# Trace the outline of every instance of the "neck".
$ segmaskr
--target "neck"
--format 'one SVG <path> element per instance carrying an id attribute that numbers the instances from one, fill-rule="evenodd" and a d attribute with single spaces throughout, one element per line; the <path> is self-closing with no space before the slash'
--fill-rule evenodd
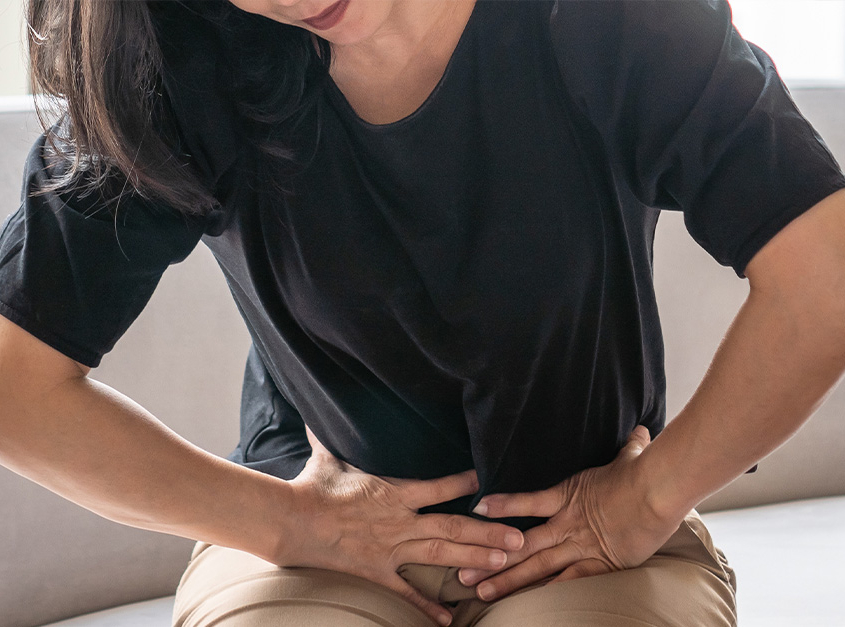
<path id="1" fill-rule="evenodd" d="M 364 72 L 377 72 L 383 76 L 397 75 L 423 57 L 438 57 L 441 47 L 446 46 L 454 40 L 453 33 L 457 26 L 462 31 L 475 0 L 394 0 L 389 14 L 377 31 L 365 40 L 347 45 L 332 44 L 333 58 L 332 75 L 336 77 Z"/>

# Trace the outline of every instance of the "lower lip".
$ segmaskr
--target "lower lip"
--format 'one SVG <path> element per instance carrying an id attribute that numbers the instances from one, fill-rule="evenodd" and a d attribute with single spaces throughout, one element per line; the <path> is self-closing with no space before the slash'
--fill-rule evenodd
<path id="1" fill-rule="evenodd" d="M 338 24 L 345 14 L 347 8 L 351 0 L 341 0 L 330 8 L 327 13 L 318 17 L 302 20 L 308 25 L 318 30 L 327 30 Z"/>

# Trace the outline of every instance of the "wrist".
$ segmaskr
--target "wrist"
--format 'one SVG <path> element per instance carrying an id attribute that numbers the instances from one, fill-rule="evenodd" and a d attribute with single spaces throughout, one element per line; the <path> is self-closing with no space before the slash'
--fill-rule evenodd
<path id="1" fill-rule="evenodd" d="M 633 462 L 633 475 L 636 494 L 640 495 L 639 502 L 643 505 L 643 515 L 657 527 L 678 527 L 686 516 L 697 504 L 696 500 L 683 493 L 676 467 L 672 463 L 651 450 L 652 444 Z"/>
<path id="2" fill-rule="evenodd" d="M 257 537 L 261 538 L 259 552 L 255 552 L 259 557 L 277 565 L 285 565 L 292 564 L 291 558 L 292 550 L 298 542 L 296 535 L 297 529 L 301 527 L 301 522 L 297 514 L 300 509 L 297 504 L 299 500 L 295 487 L 292 483 L 268 475 L 261 502 L 264 506 L 260 527 Z"/>
<path id="3" fill-rule="evenodd" d="M 231 515 L 217 522 L 226 526 L 215 534 L 219 540 L 212 538 L 211 542 L 247 552 L 275 564 L 283 564 L 292 539 L 292 533 L 296 526 L 292 518 L 294 507 L 294 492 L 289 482 L 261 472 L 235 465 L 238 479 L 226 488 L 233 497 L 227 507 Z"/>

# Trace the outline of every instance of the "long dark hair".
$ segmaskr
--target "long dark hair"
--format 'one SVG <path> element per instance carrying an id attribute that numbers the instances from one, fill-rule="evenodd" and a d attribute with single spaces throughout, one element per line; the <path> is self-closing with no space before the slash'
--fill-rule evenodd
<path id="1" fill-rule="evenodd" d="M 313 104 L 320 79 L 326 77 L 332 54 L 326 41 L 313 38 L 308 32 L 238 10 L 227 0 L 29 0 L 28 33 L 33 91 L 58 99 L 65 113 L 64 123 L 53 126 L 47 135 L 53 151 L 65 161 L 62 176 L 53 183 L 58 189 L 81 182 L 115 198 L 128 191 L 163 202 L 185 214 L 204 214 L 217 205 L 213 189 L 189 155 L 165 88 L 167 67 L 163 51 L 162 31 L 157 15 L 178 10 L 182 28 L 192 28 L 192 24 L 215 29 L 221 59 L 228 64 L 229 90 L 244 139 L 289 173 L 299 157 L 286 143 L 285 129 L 296 125 Z M 47 129 L 43 111 L 38 112 Z"/>

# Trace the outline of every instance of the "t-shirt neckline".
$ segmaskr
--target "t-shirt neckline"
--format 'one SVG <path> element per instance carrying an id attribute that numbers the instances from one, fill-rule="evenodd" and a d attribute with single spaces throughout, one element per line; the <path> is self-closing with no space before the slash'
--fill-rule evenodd
<path id="1" fill-rule="evenodd" d="M 362 127 L 376 132 L 387 131 L 400 127 L 412 122 L 421 116 L 429 109 L 444 85 L 456 61 L 460 57 L 469 37 L 470 31 L 474 29 L 474 24 L 477 20 L 478 8 L 484 0 L 476 0 L 466 24 L 445 68 L 443 73 L 435 86 L 420 106 L 414 111 L 398 120 L 389 123 L 379 124 L 368 122 L 359 116 L 330 75 L 327 78 L 328 93 L 332 101 L 347 117 Z"/>

